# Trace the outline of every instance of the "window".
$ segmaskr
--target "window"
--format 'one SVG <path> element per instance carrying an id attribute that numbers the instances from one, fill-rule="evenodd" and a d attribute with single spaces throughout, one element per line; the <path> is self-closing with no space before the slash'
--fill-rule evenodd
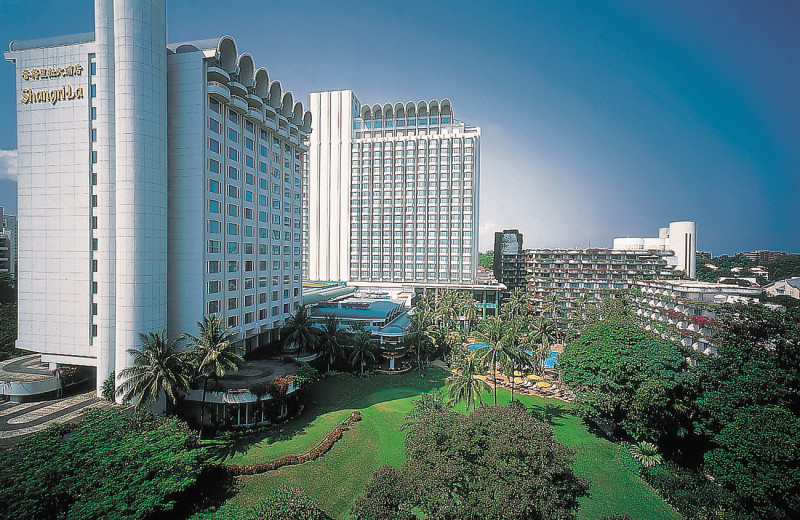
<path id="1" fill-rule="evenodd" d="M 220 271 L 220 261 L 216 260 L 213 260 L 208 262 L 208 267 L 207 271 L 212 274 L 215 273 L 219 273 Z"/>
<path id="2" fill-rule="evenodd" d="M 238 261 L 234 260 L 229 260 L 228 263 L 227 268 L 227 272 L 231 273 L 238 272 L 239 268 L 239 266 Z"/>
<path id="3" fill-rule="evenodd" d="M 220 162 L 213 159 L 209 159 L 209 162 L 208 167 L 211 172 L 216 173 L 220 173 L 221 171 L 221 164 Z"/>
<path id="4" fill-rule="evenodd" d="M 220 192 L 221 187 L 220 182 L 212 179 L 209 179 L 208 184 L 208 188 L 209 192 L 219 194 Z"/>
<path id="5" fill-rule="evenodd" d="M 220 241 L 210 240 L 208 242 L 207 249 L 208 253 L 219 253 L 220 251 Z"/>
<path id="6" fill-rule="evenodd" d="M 95 83 L 90 85 L 90 89 L 91 97 L 93 98 L 97 96 L 97 91 Z"/>
<path id="7" fill-rule="evenodd" d="M 228 235 L 232 235 L 234 236 L 239 234 L 239 228 L 238 224 L 232 223 L 228 223 L 227 226 L 227 233 Z"/>
<path id="8" fill-rule="evenodd" d="M 215 294 L 220 292 L 221 288 L 221 283 L 218 279 L 213 281 L 209 281 L 208 284 L 207 293 L 210 294 Z"/>
<path id="9" fill-rule="evenodd" d="M 92 164 L 96 164 L 98 161 L 98 155 L 97 151 L 93 151 L 92 150 L 91 155 Z"/>
<path id="10" fill-rule="evenodd" d="M 227 326 L 230 327 L 236 327 L 238 324 L 238 316 L 229 316 L 227 319 Z"/>
<path id="11" fill-rule="evenodd" d="M 240 192 L 238 188 L 232 185 L 227 185 L 227 194 L 229 197 L 236 198 L 238 199 L 240 195 L 239 196 Z"/>
<path id="12" fill-rule="evenodd" d="M 239 170 L 233 166 L 229 166 L 228 169 L 228 176 L 230 179 L 237 180 L 239 179 Z"/>
<path id="13" fill-rule="evenodd" d="M 208 128 L 213 132 L 217 134 L 221 134 L 221 123 L 215 119 L 209 116 L 208 121 Z"/>
<path id="14" fill-rule="evenodd" d="M 91 118 L 92 120 L 96 120 L 97 118 L 97 111 L 96 107 L 92 107 L 91 110 Z"/>
<path id="15" fill-rule="evenodd" d="M 237 308 L 238 308 L 238 298 L 232 297 L 233 298 L 228 298 L 227 303 L 227 310 L 233 310 Z"/>
<path id="16" fill-rule="evenodd" d="M 231 147 L 229 147 L 228 150 L 228 158 L 234 161 L 239 161 L 239 151 Z"/>
<path id="17" fill-rule="evenodd" d="M 214 301 L 209 301 L 207 306 L 208 310 L 208 314 L 215 314 L 219 312 L 220 310 L 220 301 L 218 300 L 212 300 Z"/>
<path id="18" fill-rule="evenodd" d="M 255 147 L 254 140 L 246 136 L 245 141 L 245 147 L 253 152 Z"/>
<path id="19" fill-rule="evenodd" d="M 215 200 L 211 199 L 208 206 L 209 208 L 209 212 L 214 213 L 220 213 L 220 202 Z"/>
<path id="20" fill-rule="evenodd" d="M 216 234 L 221 232 L 220 231 L 221 224 L 219 221 L 213 220 L 208 220 L 207 223 L 207 229 L 208 233 L 212 233 Z"/>
<path id="21" fill-rule="evenodd" d="M 211 151 L 216 153 L 220 153 L 221 149 L 221 145 L 220 142 L 212 138 L 208 138 L 208 149 Z"/>
<path id="22" fill-rule="evenodd" d="M 237 242 L 228 242 L 227 245 L 227 250 L 228 254 L 238 254 L 239 252 L 239 243 Z"/>
<path id="23" fill-rule="evenodd" d="M 229 113 L 228 117 L 230 121 L 236 124 L 239 124 L 239 115 L 233 112 Z"/>
<path id="24" fill-rule="evenodd" d="M 92 142 L 96 142 L 97 140 L 97 129 L 93 129 L 95 128 L 91 129 L 91 140 Z"/>

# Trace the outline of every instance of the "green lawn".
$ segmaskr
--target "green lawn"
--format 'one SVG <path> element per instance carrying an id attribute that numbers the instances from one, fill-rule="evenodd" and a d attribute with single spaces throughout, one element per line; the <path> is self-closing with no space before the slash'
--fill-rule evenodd
<path id="1" fill-rule="evenodd" d="M 242 478 L 235 494 L 220 511 L 222 515 L 227 508 L 254 506 L 267 492 L 283 484 L 300 487 L 317 500 L 321 507 L 335 519 L 344 519 L 356 497 L 362 492 L 373 472 L 386 462 L 398 467 L 404 462 L 404 433 L 399 430 L 414 398 L 420 394 L 442 386 L 447 372 L 437 368 L 429 368 L 421 380 L 415 371 L 400 375 L 379 375 L 365 380 L 343 375 L 329 377 L 313 386 L 304 414 L 283 426 L 282 431 L 267 432 L 236 441 L 217 441 L 211 444 L 218 461 L 237 464 L 260 460 L 269 461 L 288 453 L 302 453 L 313 447 L 353 410 L 361 410 L 362 418 L 322 459 L 297 466 L 285 467 L 273 472 Z M 589 433 L 578 417 L 569 414 L 570 405 L 557 400 L 522 395 L 521 401 L 551 423 L 557 440 L 576 449 L 575 473 L 592 481 L 589 497 L 582 499 L 579 517 L 586 520 L 598 520 L 611 513 L 626 513 L 635 519 L 676 519 L 681 518 L 637 476 L 624 467 L 617 454 L 617 445 Z M 510 392 L 498 390 L 498 402 L 509 402 Z M 487 393 L 485 402 L 492 398 Z"/>

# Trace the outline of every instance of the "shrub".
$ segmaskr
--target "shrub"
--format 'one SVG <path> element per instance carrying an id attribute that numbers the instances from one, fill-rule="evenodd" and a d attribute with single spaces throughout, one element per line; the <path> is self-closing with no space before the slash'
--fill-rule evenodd
<path id="1" fill-rule="evenodd" d="M 110 402 L 114 402 L 115 398 L 115 372 L 112 371 L 108 377 L 103 383 L 102 390 L 102 397 Z"/>
<path id="2" fill-rule="evenodd" d="M 254 508 L 254 515 L 257 520 L 325 520 L 329 518 L 302 489 L 282 486 L 270 493 Z"/>

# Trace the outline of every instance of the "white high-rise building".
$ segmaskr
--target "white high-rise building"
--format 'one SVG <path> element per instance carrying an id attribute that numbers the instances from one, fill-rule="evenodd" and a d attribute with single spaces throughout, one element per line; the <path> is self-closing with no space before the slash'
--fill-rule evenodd
<path id="1" fill-rule="evenodd" d="M 449 100 L 362 106 L 351 90 L 311 93 L 312 128 L 304 219 L 304 238 L 306 246 L 305 275 L 312 280 L 350 281 L 354 283 L 383 282 L 474 283 L 477 269 L 480 174 L 480 129 L 456 120 Z"/>
<path id="2" fill-rule="evenodd" d="M 628 237 L 622 238 L 614 238 L 613 243 L 613 249 L 622 250 L 639 250 L 672 251 L 673 255 L 667 258 L 668 264 L 677 270 L 681 271 L 689 278 L 694 279 L 696 275 L 696 223 L 692 221 L 670 222 L 669 227 L 659 229 L 659 237 L 635 238 Z"/>
<path id="3" fill-rule="evenodd" d="M 132 363 L 127 349 L 139 347 L 139 334 L 167 329 L 170 339 L 195 329 L 205 314 L 220 314 L 238 333 L 239 342 L 249 348 L 269 339 L 301 302 L 301 196 L 311 115 L 262 68 L 256 68 L 250 54 L 239 54 L 232 37 L 167 46 L 166 39 L 166 0 L 96 0 L 94 33 L 11 43 L 5 57 L 16 64 L 19 177 L 19 326 L 17 348 L 43 353 L 42 361 L 97 367 L 98 394 L 110 373 L 117 373 Z"/>

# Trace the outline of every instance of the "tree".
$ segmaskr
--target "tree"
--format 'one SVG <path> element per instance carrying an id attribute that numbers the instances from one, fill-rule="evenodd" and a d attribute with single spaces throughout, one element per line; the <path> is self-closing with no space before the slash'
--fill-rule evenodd
<path id="1" fill-rule="evenodd" d="M 360 371 L 363 376 L 364 370 L 364 365 L 369 361 L 375 362 L 374 345 L 369 331 L 361 331 L 354 334 L 352 338 L 352 349 L 349 360 L 352 367 L 360 366 Z"/>
<path id="2" fill-rule="evenodd" d="M 325 520 L 329 518 L 319 507 L 316 502 L 301 489 L 283 485 L 270 493 L 254 508 L 254 519 L 259 520 Z"/>
<path id="3" fill-rule="evenodd" d="M 8 273 L 0 273 L 0 361 L 14 357 L 23 353 L 15 348 L 15 344 L 17 337 L 17 292 L 15 279 Z"/>
<path id="4" fill-rule="evenodd" d="M 447 378 L 448 394 L 451 399 L 451 403 L 455 404 L 463 400 L 465 403 L 465 411 L 469 412 L 471 406 L 475 406 L 476 401 L 482 404 L 481 391 L 489 387 L 486 382 L 476 377 L 480 371 L 480 366 L 476 361 L 474 353 L 469 353 L 457 359 L 453 364 L 454 372 Z"/>
<path id="5" fill-rule="evenodd" d="M 756 406 L 742 409 L 737 417 L 723 428 L 714 438 L 717 448 L 706 454 L 706 469 L 715 477 L 718 484 L 733 492 L 735 500 L 730 509 L 746 513 L 749 518 L 786 520 L 800 517 L 800 418 L 785 409 L 773 406 L 764 408 Z"/>
<path id="6" fill-rule="evenodd" d="M 161 393 L 165 393 L 167 413 L 176 404 L 180 392 L 188 389 L 191 367 L 186 354 L 180 351 L 182 337 L 168 341 L 166 327 L 162 332 L 139 333 L 141 349 L 131 348 L 126 352 L 133 356 L 133 365 L 122 370 L 119 377 L 124 381 L 116 390 L 116 394 L 122 397 L 125 402 L 134 401 L 136 409 L 140 410 L 151 403 L 159 401 Z"/>
<path id="7" fill-rule="evenodd" d="M 366 486 L 365 495 L 357 499 L 351 511 L 354 520 L 414 520 L 418 517 L 411 512 L 413 500 L 411 493 L 411 487 L 397 469 L 387 464 L 381 467 L 374 475 L 372 479 Z"/>
<path id="8" fill-rule="evenodd" d="M 331 366 L 335 360 L 343 355 L 343 348 L 342 344 L 346 341 L 345 334 L 339 330 L 340 320 L 334 316 L 332 315 L 326 317 L 321 331 L 319 334 L 319 347 L 320 353 L 328 359 L 328 371 L 331 371 Z"/>
<path id="9" fill-rule="evenodd" d="M 782 280 L 788 278 L 800 276 L 800 255 L 796 254 L 789 254 L 785 255 L 781 255 L 768 265 L 768 269 L 771 280 Z"/>
<path id="10" fill-rule="evenodd" d="M 484 253 L 480 253 L 479 258 L 479 266 L 489 269 L 493 269 L 494 261 L 494 250 L 488 250 Z"/>
<path id="11" fill-rule="evenodd" d="M 492 372 L 494 391 L 494 404 L 497 405 L 497 369 L 498 365 L 507 363 L 509 359 L 509 350 L 506 345 L 508 341 L 506 328 L 502 320 L 498 316 L 493 316 L 482 322 L 477 331 L 477 337 L 484 345 L 476 350 L 478 358 L 483 365 L 490 368 Z"/>
<path id="12" fill-rule="evenodd" d="M 422 394 L 420 397 L 412 401 L 412 408 L 405 416 L 406 422 L 401 426 L 401 430 L 407 429 L 426 417 L 430 414 L 445 411 L 448 404 L 443 393 L 439 389 L 435 389 L 430 392 Z"/>
<path id="13" fill-rule="evenodd" d="M 282 328 L 282 333 L 284 336 L 284 346 L 295 345 L 299 350 L 298 354 L 308 351 L 313 351 L 319 344 L 319 329 L 315 328 L 310 318 L 310 313 L 305 305 L 301 305 L 293 315 Z"/>
<path id="14" fill-rule="evenodd" d="M 574 452 L 553 440 L 552 431 L 548 425 L 534 418 L 521 406 L 481 406 L 467 416 L 452 412 L 432 414 L 415 426 L 408 435 L 406 443 L 406 461 L 399 471 L 412 491 L 409 501 L 431 520 L 526 519 L 548 518 L 575 519 L 579 497 L 586 495 L 587 483 L 574 475 L 571 467 Z"/>
<path id="15" fill-rule="evenodd" d="M 225 326 L 222 318 L 215 314 L 204 317 L 202 322 L 196 322 L 200 331 L 198 336 L 188 335 L 191 349 L 189 356 L 198 377 L 203 377 L 203 391 L 201 405 L 201 417 L 200 434 L 202 438 L 204 427 L 205 400 L 209 380 L 213 378 L 216 382 L 225 375 L 227 371 L 236 371 L 240 365 L 244 364 L 244 359 L 236 352 L 237 348 L 232 345 L 236 333 L 229 328 Z"/>
<path id="16" fill-rule="evenodd" d="M 585 329 L 578 338 L 567 345 L 559 357 L 562 379 L 576 391 L 578 408 L 586 418 L 602 417 L 613 420 L 629 437 L 657 442 L 663 449 L 680 450 L 693 448 L 695 443 L 686 441 L 693 430 L 696 375 L 689 368 L 688 358 L 692 357 L 692 351 L 678 343 L 666 341 L 630 323 L 598 322 Z"/>
<path id="17" fill-rule="evenodd" d="M 546 357 L 549 357 L 551 346 L 555 340 L 557 325 L 543 316 L 539 316 L 531 322 L 528 335 L 528 341 L 530 345 L 532 364 L 541 375 L 544 371 Z"/>
<path id="18" fill-rule="evenodd" d="M 528 305 L 529 295 L 525 289 L 520 287 L 518 287 L 511 291 L 506 299 L 503 303 L 502 313 L 505 318 L 515 319 L 520 318 L 528 314 Z"/>
<path id="19" fill-rule="evenodd" d="M 472 324 L 477 318 L 478 311 L 477 310 L 477 306 L 473 294 L 469 291 L 459 291 L 456 306 L 459 317 L 465 321 L 467 330 L 471 330 Z"/>
<path id="20" fill-rule="evenodd" d="M 414 309 L 411 319 L 411 323 L 405 341 L 412 346 L 416 353 L 419 373 L 420 378 L 422 375 L 422 362 L 423 358 L 422 353 L 427 351 L 427 348 L 435 343 L 435 338 L 437 329 L 432 320 L 431 313 L 425 309 L 424 306 Z"/>
<path id="21" fill-rule="evenodd" d="M 631 446 L 629 451 L 632 457 L 640 463 L 643 467 L 648 468 L 661 464 L 663 460 L 662 456 L 658 453 L 658 447 L 652 443 L 643 441 Z"/>
<path id="22" fill-rule="evenodd" d="M 174 417 L 127 413 L 117 408 L 88 411 L 78 425 L 58 424 L 27 438 L 0 454 L 0 510 L 5 518 L 68 519 L 145 519 L 168 514 L 173 508 L 177 496 L 196 483 L 206 457 L 205 451 L 197 447 L 196 438 L 186 424 Z"/>

